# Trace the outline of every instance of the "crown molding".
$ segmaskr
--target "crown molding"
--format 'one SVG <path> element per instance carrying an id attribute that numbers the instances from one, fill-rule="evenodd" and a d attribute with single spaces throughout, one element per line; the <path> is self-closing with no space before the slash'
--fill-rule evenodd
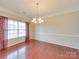
<path id="1" fill-rule="evenodd" d="M 75 9 L 71 10 L 67 10 L 60 12 L 52 14 L 45 16 L 41 17 L 44 18 L 48 18 L 49 17 L 62 15 L 70 13 L 77 12 L 79 11 L 79 9 Z"/>

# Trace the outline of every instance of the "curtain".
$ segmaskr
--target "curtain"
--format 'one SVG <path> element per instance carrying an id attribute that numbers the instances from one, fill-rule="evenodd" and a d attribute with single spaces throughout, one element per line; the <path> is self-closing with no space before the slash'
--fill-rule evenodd
<path id="1" fill-rule="evenodd" d="M 7 48 L 8 36 L 8 29 L 7 31 L 8 27 L 8 18 L 3 16 L 0 16 L 0 50 L 4 50 L 3 49 Z"/>
<path id="2" fill-rule="evenodd" d="M 26 22 L 26 35 L 25 42 L 28 42 L 29 40 L 29 24 L 30 23 Z"/>

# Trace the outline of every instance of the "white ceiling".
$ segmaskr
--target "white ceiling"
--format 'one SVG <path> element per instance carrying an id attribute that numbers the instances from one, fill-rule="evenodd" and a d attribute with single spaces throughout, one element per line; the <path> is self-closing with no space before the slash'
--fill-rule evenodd
<path id="1" fill-rule="evenodd" d="M 40 16 L 44 17 L 42 16 L 54 15 L 58 13 L 61 13 L 67 11 L 75 10 L 79 10 L 79 0 L 38 0 L 40 5 L 39 4 L 39 8 Z M 0 6 L 3 7 L 7 8 L 20 14 L 25 16 L 34 17 L 35 15 L 35 1 L 38 1 L 36 0 L 0 0 Z"/>

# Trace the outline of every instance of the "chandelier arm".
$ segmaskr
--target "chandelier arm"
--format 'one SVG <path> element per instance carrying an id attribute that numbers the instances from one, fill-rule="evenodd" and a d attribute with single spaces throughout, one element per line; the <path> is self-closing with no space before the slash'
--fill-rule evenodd
<path id="1" fill-rule="evenodd" d="M 36 18 L 33 18 L 32 22 L 35 23 L 41 23 L 45 21 L 43 20 L 39 17 L 39 4 L 38 0 L 37 1 L 36 3 L 35 1 L 36 7 L 35 5 L 36 9 Z"/>

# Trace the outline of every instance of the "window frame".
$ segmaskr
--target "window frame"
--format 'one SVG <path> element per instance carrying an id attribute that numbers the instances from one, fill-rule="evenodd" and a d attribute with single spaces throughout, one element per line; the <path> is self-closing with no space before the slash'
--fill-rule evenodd
<path id="1" fill-rule="evenodd" d="M 26 23 L 22 21 L 20 21 L 9 19 L 8 22 L 8 26 L 11 26 L 9 24 L 9 20 L 12 21 L 18 22 L 17 23 L 17 25 L 14 25 L 18 28 L 14 29 L 15 28 L 11 29 L 8 28 L 8 39 L 12 39 L 16 38 L 25 37 L 26 35 L 27 34 L 22 32 L 22 34 L 25 34 L 23 35 L 21 35 L 21 33 L 18 31 L 25 31 L 26 32 Z M 10 36 L 9 31 L 15 31 L 13 30 L 17 31 L 16 35 L 18 36 L 10 38 L 9 36 L 9 34 Z M 23 25 L 21 24 L 23 23 L 25 27 L 25 28 L 20 29 L 19 26 Z M 14 23 L 13 22 L 13 24 L 14 24 Z M 13 34 L 14 36 L 14 33 Z"/>

